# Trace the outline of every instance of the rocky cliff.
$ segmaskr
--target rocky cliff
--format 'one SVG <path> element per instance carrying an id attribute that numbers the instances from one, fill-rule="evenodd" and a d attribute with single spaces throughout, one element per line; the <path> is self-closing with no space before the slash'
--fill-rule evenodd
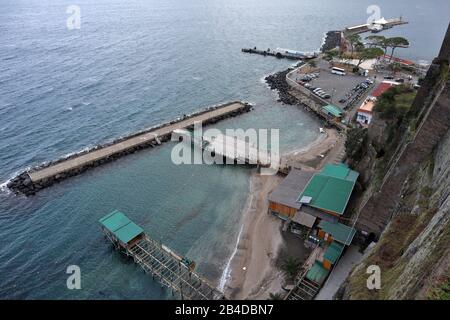
<path id="1" fill-rule="evenodd" d="M 355 205 L 358 218 L 356 225 L 358 229 L 374 235 L 379 241 L 358 266 L 356 266 L 335 297 L 343 299 L 412 299 L 432 298 L 449 299 L 450 225 L 450 84 L 448 72 L 450 57 L 450 25 L 439 55 L 434 60 L 420 89 L 406 111 L 400 108 L 412 94 L 399 90 L 391 96 L 393 104 L 398 103 L 397 109 L 384 110 L 380 107 L 376 107 L 376 115 L 363 140 L 364 144 L 360 150 L 353 150 L 353 166 L 362 173 L 362 183 L 365 189 Z M 378 265 L 381 271 L 381 289 L 368 290 L 366 283 L 368 276 L 366 270 L 369 265 Z"/>

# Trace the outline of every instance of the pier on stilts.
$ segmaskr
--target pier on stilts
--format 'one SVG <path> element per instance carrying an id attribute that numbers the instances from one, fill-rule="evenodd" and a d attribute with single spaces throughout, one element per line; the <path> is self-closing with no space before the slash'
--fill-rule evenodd
<path id="1" fill-rule="evenodd" d="M 145 233 L 143 229 L 130 220 L 126 215 L 121 212 L 116 210 L 107 215 L 99 220 L 102 226 L 103 232 L 107 239 L 112 242 L 114 246 L 128 256 L 132 257 L 137 264 L 148 274 L 162 285 L 170 289 L 173 297 L 177 295 L 179 298 L 185 300 L 216 300 L 225 299 L 224 294 L 212 285 L 205 279 L 195 272 L 195 262 L 183 257 L 164 245 L 152 239 Z"/>
<path id="2" fill-rule="evenodd" d="M 195 137 L 190 130 L 180 129 L 173 131 L 173 133 L 178 140 L 184 141 L 209 153 L 213 157 L 218 156 L 226 160 L 218 164 L 243 164 L 256 165 L 260 167 L 271 167 L 272 162 L 279 161 L 277 155 L 273 155 L 270 151 L 259 148 L 256 144 L 246 140 L 245 136 L 241 137 L 230 135 L 218 134 L 211 136 L 204 135 L 200 137 Z"/>

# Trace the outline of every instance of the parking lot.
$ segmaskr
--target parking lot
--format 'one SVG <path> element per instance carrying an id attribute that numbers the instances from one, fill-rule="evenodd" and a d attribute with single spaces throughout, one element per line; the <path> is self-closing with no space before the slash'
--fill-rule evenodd
<path id="1" fill-rule="evenodd" d="M 296 77 L 296 82 L 311 90 L 312 89 L 321 88 L 325 94 L 321 97 L 326 97 L 325 100 L 345 110 L 349 110 L 369 93 L 372 87 L 366 86 L 369 88 L 362 87 L 356 88 L 368 78 L 348 73 L 344 76 L 332 74 L 327 62 L 322 60 L 318 60 L 318 70 L 312 73 L 306 74 L 306 80 L 304 75 L 299 73 Z M 309 75 L 313 75 L 311 81 Z"/>
<path id="2" fill-rule="evenodd" d="M 338 106 L 343 109 L 347 109 L 346 102 L 340 102 L 345 98 L 348 93 L 352 92 L 353 89 L 367 79 L 365 77 L 348 74 L 344 76 L 333 74 L 327 70 L 321 70 L 318 78 L 310 81 L 309 84 L 317 88 L 322 88 L 322 90 L 330 94 L 331 97 L 329 99 L 330 103 Z M 347 97 L 346 101 L 348 101 L 351 97 Z"/>

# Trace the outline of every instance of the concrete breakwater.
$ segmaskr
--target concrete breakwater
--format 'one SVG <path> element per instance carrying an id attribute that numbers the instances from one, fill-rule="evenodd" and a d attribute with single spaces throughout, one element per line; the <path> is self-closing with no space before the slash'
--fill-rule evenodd
<path id="1" fill-rule="evenodd" d="M 7 187 L 16 194 L 33 195 L 38 191 L 55 183 L 63 180 L 69 177 L 77 175 L 89 169 L 114 160 L 126 155 L 148 147 L 152 148 L 166 141 L 170 140 L 172 132 L 177 129 L 188 129 L 192 128 L 195 122 L 200 122 L 204 125 L 212 124 L 224 119 L 236 116 L 250 111 L 253 106 L 247 103 L 239 101 L 231 102 L 207 108 L 189 115 L 185 115 L 170 122 L 159 125 L 115 140 L 109 143 L 96 146 L 90 149 L 79 152 L 66 157 L 37 166 L 23 172 L 13 178 L 7 183 Z"/>

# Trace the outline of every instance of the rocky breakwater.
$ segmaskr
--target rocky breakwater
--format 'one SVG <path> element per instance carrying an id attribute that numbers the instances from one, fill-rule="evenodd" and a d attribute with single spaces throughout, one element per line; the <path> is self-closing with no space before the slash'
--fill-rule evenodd
<path id="1" fill-rule="evenodd" d="M 324 52 L 340 47 L 342 39 L 342 31 L 328 31 L 325 36 L 325 38 L 320 51 Z"/>
<path id="2" fill-rule="evenodd" d="M 33 195 L 38 191 L 60 181 L 64 180 L 69 177 L 77 175 L 87 170 L 112 161 L 128 154 L 134 153 L 145 148 L 152 148 L 165 142 L 170 140 L 172 131 L 179 128 L 192 129 L 194 121 L 201 121 L 203 125 L 213 124 L 221 120 L 249 112 L 253 108 L 252 104 L 236 101 L 228 103 L 209 107 L 197 112 L 188 115 L 184 115 L 172 121 L 135 133 L 117 139 L 74 154 L 41 164 L 24 171 L 13 178 L 5 185 L 16 194 L 23 194 L 27 196 Z M 136 138 L 140 139 L 138 143 L 131 143 Z"/>
<path id="3" fill-rule="evenodd" d="M 277 90 L 279 97 L 278 101 L 290 105 L 294 105 L 298 104 L 298 100 L 288 93 L 291 89 L 286 80 L 286 75 L 293 69 L 286 69 L 288 70 L 281 71 L 266 77 L 265 80 L 269 87 L 273 90 Z"/>

